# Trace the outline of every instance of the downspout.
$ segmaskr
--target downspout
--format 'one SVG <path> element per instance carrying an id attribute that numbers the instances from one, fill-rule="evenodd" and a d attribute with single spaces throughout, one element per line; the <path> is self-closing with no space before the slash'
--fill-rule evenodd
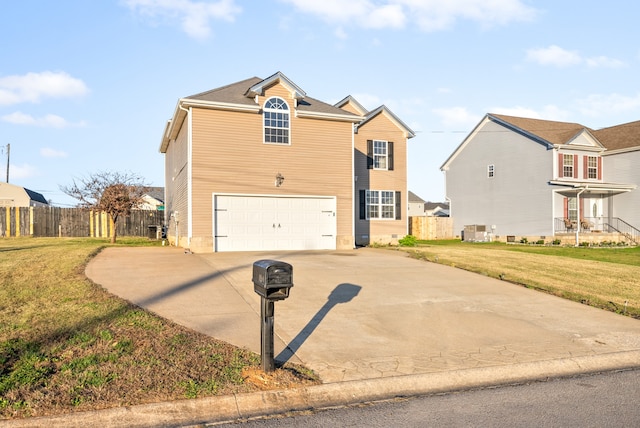
<path id="1" fill-rule="evenodd" d="M 575 245 L 576 247 L 579 246 L 579 234 L 581 227 L 581 218 L 580 205 L 581 207 L 580 200 L 580 195 L 585 191 L 588 189 L 588 185 L 587 185 L 576 194 L 577 214 L 576 236 Z"/>
<path id="2" fill-rule="evenodd" d="M 191 245 L 190 246 L 192 235 L 192 111 L 191 106 L 187 109 L 178 104 L 178 108 L 187 114 L 187 166 L 187 232 L 187 248 L 190 249 Z"/>
<path id="3" fill-rule="evenodd" d="M 352 243 L 354 250 L 356 247 L 356 217 L 355 213 L 356 199 L 356 193 L 355 195 L 357 176 L 355 176 L 355 138 L 356 124 L 352 122 L 352 145 L 351 156 L 352 160 L 351 162 L 352 172 L 351 176 L 352 190 L 352 211 L 351 209 L 352 217 L 352 228 L 351 233 L 353 241 Z M 337 238 L 337 229 L 336 231 L 336 240 Z"/>

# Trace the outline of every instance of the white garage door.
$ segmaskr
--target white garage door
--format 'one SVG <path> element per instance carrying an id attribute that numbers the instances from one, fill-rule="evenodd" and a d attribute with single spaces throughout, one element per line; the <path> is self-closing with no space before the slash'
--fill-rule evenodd
<path id="1" fill-rule="evenodd" d="M 307 250 L 336 248 L 336 199 L 332 197 L 280 197 L 233 195 L 214 195 L 213 199 L 215 251 Z"/>

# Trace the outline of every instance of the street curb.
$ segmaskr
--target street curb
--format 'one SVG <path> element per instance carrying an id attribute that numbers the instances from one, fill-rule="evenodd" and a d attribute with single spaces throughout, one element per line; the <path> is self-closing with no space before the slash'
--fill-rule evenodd
<path id="1" fill-rule="evenodd" d="M 456 391 L 592 373 L 636 368 L 640 368 L 640 350 L 588 356 L 441 372 L 332 383 L 295 389 L 268 391 L 189 400 L 157 403 L 48 417 L 32 418 L 0 421 L 1 426 L 22 428 L 49 427 L 83 428 L 87 426 L 114 427 L 162 427 L 185 426 L 230 421 L 261 416 L 313 409 L 319 409 L 402 397 L 417 396 Z"/>

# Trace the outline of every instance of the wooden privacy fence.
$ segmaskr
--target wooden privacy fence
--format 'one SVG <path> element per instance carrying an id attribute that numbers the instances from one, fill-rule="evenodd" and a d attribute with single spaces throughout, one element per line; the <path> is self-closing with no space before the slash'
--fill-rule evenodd
<path id="1" fill-rule="evenodd" d="M 113 225 L 107 213 L 77 208 L 43 207 L 0 207 L 0 236 L 7 237 L 30 236 L 35 237 L 111 237 L 113 233 Z M 122 216 L 118 219 L 116 230 L 118 236 L 149 236 L 154 229 L 160 230 L 164 222 L 164 211 L 136 210 L 127 217 Z"/>
<path id="2" fill-rule="evenodd" d="M 421 216 L 419 217 L 409 217 L 409 233 L 419 239 L 424 240 L 447 239 L 451 239 L 455 237 L 453 230 L 453 219 L 450 217 Z"/>

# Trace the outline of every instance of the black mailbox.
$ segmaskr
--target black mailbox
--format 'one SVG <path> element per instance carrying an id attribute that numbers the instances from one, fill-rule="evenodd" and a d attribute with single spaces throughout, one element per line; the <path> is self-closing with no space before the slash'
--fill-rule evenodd
<path id="1" fill-rule="evenodd" d="M 272 301 L 283 300 L 288 297 L 290 288 L 293 287 L 292 274 L 292 265 L 281 261 L 265 259 L 254 262 L 253 267 L 253 275 L 254 291 L 261 296 Z"/>

